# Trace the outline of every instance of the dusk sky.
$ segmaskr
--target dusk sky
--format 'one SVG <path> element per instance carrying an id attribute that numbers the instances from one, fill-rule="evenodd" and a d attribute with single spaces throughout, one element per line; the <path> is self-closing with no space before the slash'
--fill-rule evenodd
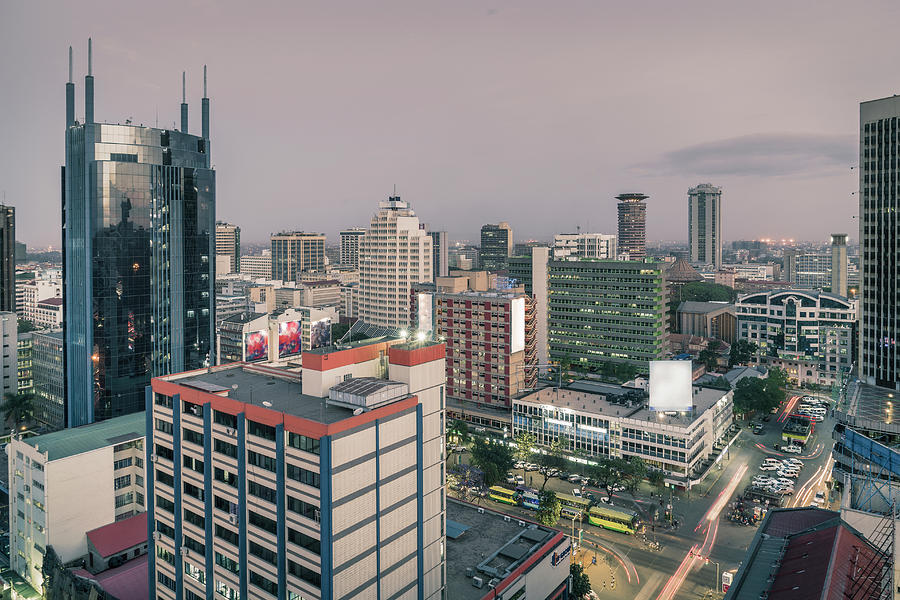
<path id="1" fill-rule="evenodd" d="M 896 27 L 900 14 L 898 2 L 671 2 L 529 1 L 265 2 L 193 0 L 135 3 L 4 0 L 0 5 L 0 124 L 0 195 L 17 208 L 17 237 L 31 245 L 60 245 L 59 168 L 63 161 L 68 45 L 75 51 L 76 115 L 82 120 L 88 37 L 93 36 L 97 121 L 155 124 L 171 127 L 179 117 L 182 70 L 187 70 L 191 133 L 199 133 L 203 63 L 209 67 L 212 160 L 217 172 L 217 218 L 239 224 L 246 242 L 266 241 L 270 232 L 286 229 L 324 231 L 334 244 L 339 228 L 367 224 L 378 203 L 396 188 L 431 229 L 447 229 L 452 239 L 476 239 L 480 224 L 507 220 L 519 241 L 576 229 L 615 233 L 615 195 L 630 190 L 648 194 L 648 235 L 650 239 L 686 240 L 686 189 L 703 181 L 724 187 L 725 239 L 784 237 L 825 241 L 831 232 L 844 231 L 857 239 L 856 205 L 859 101 L 892 95 L 900 89 Z"/>

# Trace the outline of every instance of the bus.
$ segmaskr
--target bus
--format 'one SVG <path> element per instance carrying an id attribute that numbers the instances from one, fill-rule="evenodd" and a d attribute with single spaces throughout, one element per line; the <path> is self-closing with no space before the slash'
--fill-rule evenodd
<path id="1" fill-rule="evenodd" d="M 507 489 L 500 486 L 494 486 L 489 489 L 489 498 L 497 502 L 513 505 L 517 505 L 518 503 L 516 499 L 516 492 Z"/>
<path id="2" fill-rule="evenodd" d="M 628 534 L 633 534 L 642 530 L 642 526 L 637 513 L 623 508 L 602 506 L 595 506 L 590 509 L 588 519 L 591 524 L 603 528 Z"/>
<path id="3" fill-rule="evenodd" d="M 524 491 L 519 494 L 519 501 L 521 506 L 530 509 L 534 510 L 538 510 L 540 502 L 537 494 L 529 491 Z"/>
<path id="4" fill-rule="evenodd" d="M 587 500 L 563 493 L 556 493 L 556 496 L 559 500 L 561 504 L 561 516 L 570 519 L 574 518 L 581 519 L 588 510 L 591 503 Z"/>

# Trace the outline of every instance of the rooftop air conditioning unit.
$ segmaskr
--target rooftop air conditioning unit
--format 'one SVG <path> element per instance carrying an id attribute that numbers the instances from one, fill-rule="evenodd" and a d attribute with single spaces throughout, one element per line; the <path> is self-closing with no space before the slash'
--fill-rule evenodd
<path id="1" fill-rule="evenodd" d="M 525 521 L 520 520 L 519 519 L 518 524 L 520 527 L 525 527 L 526 525 Z"/>
<path id="2" fill-rule="evenodd" d="M 472 585 L 477 588 L 479 589 L 483 588 L 484 584 L 483 578 L 479 577 L 473 577 L 472 580 Z"/>
<path id="3" fill-rule="evenodd" d="M 484 508 L 480 507 L 477 510 L 479 514 L 484 514 Z"/>
<path id="4" fill-rule="evenodd" d="M 182 546 L 180 550 L 181 555 L 184 556 L 188 556 L 190 555 L 189 548 L 186 546 Z"/>
<path id="5" fill-rule="evenodd" d="M 506 515 L 504 517 L 504 521 L 508 522 L 512 521 L 511 520 L 510 516 Z"/>
<path id="6" fill-rule="evenodd" d="M 470 567 L 465 569 L 467 570 L 465 571 L 467 579 L 468 578 L 470 578 L 474 576 L 474 569 Z"/>

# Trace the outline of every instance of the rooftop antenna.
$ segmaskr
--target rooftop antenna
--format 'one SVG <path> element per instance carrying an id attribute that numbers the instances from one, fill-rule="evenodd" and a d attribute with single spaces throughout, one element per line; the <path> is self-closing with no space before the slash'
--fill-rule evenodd
<path id="1" fill-rule="evenodd" d="M 88 44 L 88 73 L 85 79 L 85 123 L 89 124 L 94 122 L 94 79 L 92 73 L 92 39 L 89 37 Z"/>
<path id="2" fill-rule="evenodd" d="M 201 101 L 202 136 L 205 140 L 209 140 L 209 128 L 210 124 L 209 117 L 209 99 L 207 93 L 207 66 L 203 65 L 203 97 Z M 209 145 L 207 141 L 206 153 L 209 153 Z"/>
<path id="3" fill-rule="evenodd" d="M 73 83 L 73 50 L 71 44 L 69 47 L 69 62 L 68 79 L 68 83 Z"/>
<path id="4" fill-rule="evenodd" d="M 68 81 L 66 85 L 66 122 L 67 128 L 74 126 L 75 122 L 74 94 L 73 69 L 73 53 L 72 46 L 69 46 L 69 68 Z"/>
<path id="5" fill-rule="evenodd" d="M 188 132 L 188 106 L 186 102 L 186 73 L 187 72 L 183 71 L 182 76 L 182 92 L 181 115 L 181 130 L 184 134 Z"/>

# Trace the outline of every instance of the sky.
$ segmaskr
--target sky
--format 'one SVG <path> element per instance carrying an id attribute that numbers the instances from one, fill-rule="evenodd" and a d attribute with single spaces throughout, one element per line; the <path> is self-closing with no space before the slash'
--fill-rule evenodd
<path id="1" fill-rule="evenodd" d="M 725 239 L 789 238 L 826 241 L 831 232 L 857 233 L 858 102 L 892 95 L 900 89 L 896 32 L 900 3 L 829 1 L 561 1 L 508 0 L 288 2 L 214 0 L 161 0 L 141 5 L 129 2 L 4 0 L 0 5 L 0 196 L 17 208 L 17 237 L 31 246 L 60 246 L 59 167 L 63 162 L 68 45 L 75 51 L 76 114 L 81 120 L 88 36 L 94 39 L 95 119 L 171 127 L 179 118 L 181 72 L 186 69 L 192 133 L 198 133 L 203 64 L 208 64 L 211 105 L 211 158 L 217 172 L 217 218 L 239 225 L 246 242 L 266 241 L 270 232 L 292 229 L 325 232 L 333 243 L 340 228 L 367 225 L 379 202 L 396 190 L 431 228 L 447 230 L 451 239 L 477 239 L 481 224 L 508 220 L 517 240 L 547 239 L 562 231 L 616 232 L 614 195 L 632 190 L 648 194 L 648 238 L 659 240 L 687 240 L 687 188 L 705 181 L 722 187 Z"/>

